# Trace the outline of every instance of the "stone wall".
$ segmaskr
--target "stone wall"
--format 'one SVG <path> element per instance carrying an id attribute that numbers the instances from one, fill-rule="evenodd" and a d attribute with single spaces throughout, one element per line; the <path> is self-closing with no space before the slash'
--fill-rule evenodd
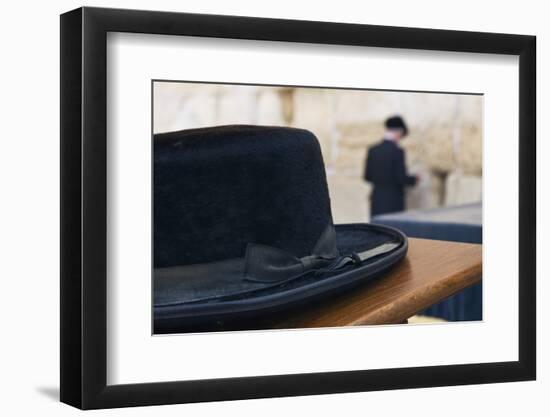
<path id="1" fill-rule="evenodd" d="M 367 196 L 370 192 L 369 185 L 362 180 L 366 148 L 380 140 L 384 131 L 383 122 L 390 115 L 401 114 L 409 126 L 410 134 L 402 144 L 407 153 L 409 172 L 421 175 L 421 182 L 407 191 L 408 209 L 425 208 L 479 201 L 482 196 L 482 96 L 468 95 L 350 90 L 244 86 L 155 82 L 154 95 L 154 132 L 161 132 L 198 127 L 236 123 L 293 126 L 308 129 L 315 133 L 320 142 L 326 166 L 334 218 L 337 223 L 368 220 Z"/>

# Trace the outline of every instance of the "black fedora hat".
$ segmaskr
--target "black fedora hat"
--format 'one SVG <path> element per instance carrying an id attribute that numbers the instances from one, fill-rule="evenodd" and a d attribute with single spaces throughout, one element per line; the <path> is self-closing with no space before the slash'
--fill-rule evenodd
<path id="1" fill-rule="evenodd" d="M 407 136 L 408 134 L 408 128 L 404 120 L 401 116 L 396 115 L 391 117 L 390 117 L 385 121 L 385 125 L 387 129 L 402 129 L 403 131 L 403 136 Z"/>
<path id="2" fill-rule="evenodd" d="M 196 129 L 154 135 L 154 272 L 154 324 L 156 333 L 184 331 L 194 325 L 243 320 L 313 302 L 362 283 L 382 274 L 404 257 L 407 251 L 407 238 L 399 231 L 388 227 L 363 223 L 339 225 L 333 224 L 325 171 L 319 143 L 310 131 L 295 128 L 235 125 Z"/>

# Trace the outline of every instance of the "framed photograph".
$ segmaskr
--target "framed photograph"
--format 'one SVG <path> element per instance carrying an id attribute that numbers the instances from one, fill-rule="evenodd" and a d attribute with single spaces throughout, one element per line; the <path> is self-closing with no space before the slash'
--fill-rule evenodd
<path id="1" fill-rule="evenodd" d="M 85 409 L 534 380 L 536 375 L 535 258 L 536 249 L 535 42 L 534 36 L 84 7 L 61 15 L 61 401 Z"/>

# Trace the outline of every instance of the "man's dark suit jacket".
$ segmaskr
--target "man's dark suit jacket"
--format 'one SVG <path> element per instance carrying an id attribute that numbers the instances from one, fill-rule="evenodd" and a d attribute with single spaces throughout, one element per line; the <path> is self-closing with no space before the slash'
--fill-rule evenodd
<path id="1" fill-rule="evenodd" d="M 372 183 L 374 187 L 371 196 L 371 216 L 385 213 L 401 211 L 405 210 L 404 193 L 404 187 L 410 185 L 416 185 L 416 177 L 408 175 L 405 164 L 405 153 L 397 144 L 389 140 L 383 140 L 382 142 L 368 149 L 364 175 L 364 179 Z"/>

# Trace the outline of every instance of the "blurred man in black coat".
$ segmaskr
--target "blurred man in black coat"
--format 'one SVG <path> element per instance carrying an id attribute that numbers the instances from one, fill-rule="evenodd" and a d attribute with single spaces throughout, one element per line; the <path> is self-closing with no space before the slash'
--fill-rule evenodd
<path id="1" fill-rule="evenodd" d="M 408 175 L 405 163 L 405 152 L 397 145 L 409 132 L 403 119 L 398 116 L 387 118 L 385 123 L 386 129 L 382 142 L 368 149 L 365 168 L 364 179 L 373 184 L 373 190 L 371 196 L 371 217 L 379 214 L 402 211 L 405 209 L 405 201 L 404 190 L 405 186 L 414 186 L 417 182 L 417 177 Z"/>

